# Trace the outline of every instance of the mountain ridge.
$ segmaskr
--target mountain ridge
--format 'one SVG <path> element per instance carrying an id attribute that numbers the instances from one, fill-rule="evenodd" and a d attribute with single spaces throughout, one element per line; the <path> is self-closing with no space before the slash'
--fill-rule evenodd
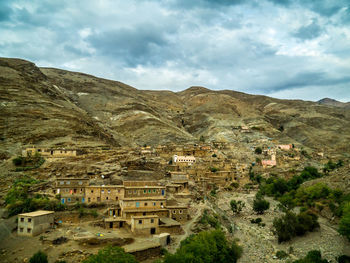
<path id="1" fill-rule="evenodd" d="M 283 100 L 261 95 L 253 95 L 231 90 L 210 90 L 204 87 L 194 86 L 180 92 L 147 90 L 139 90 L 122 82 L 99 78 L 83 73 L 43 67 L 38 69 L 34 63 L 19 59 L 0 58 L 0 72 L 1 108 L 4 113 L 1 118 L 3 125 L 0 130 L 5 151 L 18 151 L 23 145 L 34 144 L 42 144 L 55 146 L 64 145 L 77 147 L 103 145 L 121 146 L 154 145 L 172 143 L 196 143 L 202 135 L 207 141 L 223 141 L 241 143 L 248 140 L 265 139 L 274 139 L 286 143 L 291 142 L 315 149 L 347 151 L 345 144 L 350 138 L 350 111 L 345 108 L 322 105 L 318 103 L 298 100 Z M 252 130 L 251 134 L 237 134 L 235 127 L 248 125 Z"/>

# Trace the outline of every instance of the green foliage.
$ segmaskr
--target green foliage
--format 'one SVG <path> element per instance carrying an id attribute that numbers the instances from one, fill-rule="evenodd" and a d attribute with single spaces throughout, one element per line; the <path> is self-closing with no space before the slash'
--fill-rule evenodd
<path id="1" fill-rule="evenodd" d="M 216 156 L 217 158 L 217 153 L 216 155 L 215 153 L 211 156 L 215 158 Z"/>
<path id="2" fill-rule="evenodd" d="M 311 157 L 307 151 L 306 150 L 302 150 L 301 153 L 304 157 L 308 158 L 312 158 Z"/>
<path id="3" fill-rule="evenodd" d="M 324 165 L 323 172 L 325 173 L 329 173 L 331 171 L 335 170 L 335 169 L 340 167 L 343 166 L 343 162 L 342 160 L 338 160 L 338 161 L 339 162 L 335 163 L 330 160 Z"/>
<path id="4" fill-rule="evenodd" d="M 40 209 L 60 211 L 65 209 L 65 206 L 56 199 L 54 200 L 50 200 L 46 197 L 39 195 L 32 196 L 30 192 L 30 188 L 34 185 L 41 182 L 32 178 L 33 177 L 24 176 L 14 181 L 12 186 L 5 197 L 5 201 L 6 207 L 9 213 L 9 217 L 15 215 L 19 213 L 35 211 L 35 210 Z"/>
<path id="5" fill-rule="evenodd" d="M 252 218 L 250 222 L 253 224 L 260 224 L 262 222 L 262 218 L 258 217 L 260 218 L 253 219 Z"/>
<path id="6" fill-rule="evenodd" d="M 236 263 L 241 256 L 242 252 L 242 248 L 234 242 L 231 244 L 228 243 L 222 231 L 218 230 L 206 232 L 201 232 L 198 234 L 189 236 L 188 238 L 181 242 L 180 248 L 177 250 L 175 254 L 167 254 L 164 259 L 164 263 L 186 263 L 190 262 L 195 263 L 212 263 L 210 262 L 222 263 L 231 262 Z"/>
<path id="7" fill-rule="evenodd" d="M 30 259 L 29 262 L 32 263 L 48 263 L 48 259 L 47 255 L 43 252 L 41 251 L 36 252 Z"/>
<path id="8" fill-rule="evenodd" d="M 317 250 L 312 250 L 311 252 L 310 250 L 305 258 L 294 261 L 292 262 L 295 263 L 328 263 L 330 262 L 325 259 L 322 259 L 321 252 Z"/>
<path id="9" fill-rule="evenodd" d="M 231 211 L 232 209 L 233 213 L 235 213 L 239 214 L 245 206 L 245 203 L 243 201 L 239 200 L 240 201 L 232 200 L 230 201 Z"/>
<path id="10" fill-rule="evenodd" d="M 341 255 L 343 256 L 339 256 L 337 259 L 337 262 L 340 263 L 350 263 L 350 256 L 345 255 Z"/>
<path id="11" fill-rule="evenodd" d="M 265 210 L 268 210 L 270 206 L 270 203 L 261 197 L 262 196 L 257 195 L 253 202 L 253 210 L 259 214 L 263 214 Z"/>
<path id="12" fill-rule="evenodd" d="M 219 169 L 215 167 L 209 167 L 210 171 L 214 173 L 218 171 Z"/>
<path id="13" fill-rule="evenodd" d="M 239 183 L 237 182 L 233 182 L 229 185 L 232 187 L 237 188 L 239 187 Z"/>
<path id="14" fill-rule="evenodd" d="M 316 215 L 310 212 L 302 212 L 298 215 L 288 210 L 285 215 L 280 218 L 275 218 L 273 222 L 273 226 L 277 235 L 279 243 L 285 241 L 290 241 L 293 237 L 297 236 L 301 236 L 305 234 L 305 233 L 309 231 L 311 232 L 318 228 L 319 226 Z"/>
<path id="15" fill-rule="evenodd" d="M 204 210 L 203 214 L 199 222 L 200 223 L 204 225 L 209 225 L 213 228 L 218 229 L 221 227 L 220 223 L 218 219 L 218 217 L 215 213 L 212 217 L 209 213 L 209 210 L 205 209 L 207 210 Z"/>
<path id="16" fill-rule="evenodd" d="M 90 256 L 82 262 L 85 263 L 138 263 L 138 262 L 133 255 L 126 253 L 123 248 L 117 247 L 109 246 L 99 250 L 98 254 Z"/>
<path id="17" fill-rule="evenodd" d="M 26 157 L 19 156 L 13 159 L 12 161 L 15 166 L 17 166 L 15 170 L 16 171 L 25 171 L 35 169 L 40 167 L 45 161 L 46 160 L 39 155 L 41 154 L 35 154 L 34 156 L 30 156 Z"/>
<path id="18" fill-rule="evenodd" d="M 255 149 L 255 153 L 258 154 L 262 154 L 262 148 L 260 147 L 256 147 Z"/>
<path id="19" fill-rule="evenodd" d="M 202 135 L 201 135 L 199 140 L 201 141 L 199 142 L 205 142 L 205 137 Z"/>
<path id="20" fill-rule="evenodd" d="M 279 250 L 278 252 L 277 250 L 276 257 L 279 259 L 283 259 L 288 257 L 288 255 L 285 251 L 281 250 Z"/>
<path id="21" fill-rule="evenodd" d="M 98 214 L 96 210 L 93 210 L 89 213 L 95 218 L 99 217 L 98 216 Z"/>
<path id="22" fill-rule="evenodd" d="M 344 205 L 342 218 L 341 218 L 338 231 L 340 234 L 344 236 L 350 241 L 350 202 Z"/>

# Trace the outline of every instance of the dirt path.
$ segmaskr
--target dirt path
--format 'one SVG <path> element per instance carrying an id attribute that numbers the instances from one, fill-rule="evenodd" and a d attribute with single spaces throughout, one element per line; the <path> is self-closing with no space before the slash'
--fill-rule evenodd
<path id="1" fill-rule="evenodd" d="M 189 221 L 185 223 L 182 227 L 185 233 L 184 234 L 180 236 L 174 237 L 175 240 L 173 242 L 174 246 L 169 247 L 169 252 L 174 253 L 180 245 L 181 241 L 182 241 L 187 238 L 190 234 L 192 234 L 191 228 L 192 228 L 194 224 L 199 218 L 203 214 L 203 210 L 208 207 L 207 203 L 201 203 L 196 206 L 197 209 L 195 213 Z"/>

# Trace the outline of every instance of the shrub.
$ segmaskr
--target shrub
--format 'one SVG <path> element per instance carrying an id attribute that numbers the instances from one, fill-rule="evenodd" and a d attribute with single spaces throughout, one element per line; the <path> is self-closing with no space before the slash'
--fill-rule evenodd
<path id="1" fill-rule="evenodd" d="M 262 148 L 260 147 L 256 147 L 255 149 L 255 153 L 258 154 L 262 154 Z"/>
<path id="2" fill-rule="evenodd" d="M 39 250 L 39 251 L 34 254 L 30 259 L 29 262 L 32 263 L 48 263 L 48 259 L 47 255 L 43 252 Z"/>
<path id="3" fill-rule="evenodd" d="M 239 214 L 245 206 L 245 203 L 242 201 L 231 200 L 230 203 L 231 209 L 233 213 L 235 213 Z"/>
<path id="4" fill-rule="evenodd" d="M 293 263 L 329 263 L 326 259 L 322 259 L 321 252 L 317 250 L 312 250 L 311 252 L 310 250 L 305 258 L 294 261 Z"/>
<path id="5" fill-rule="evenodd" d="M 285 251 L 281 250 L 279 250 L 278 252 L 277 250 L 276 257 L 279 259 L 283 259 L 288 257 L 288 255 Z"/>
<path id="6" fill-rule="evenodd" d="M 258 217 L 260 218 L 253 219 L 252 218 L 250 222 L 253 224 L 260 224 L 262 222 L 262 218 Z"/>
<path id="7" fill-rule="evenodd" d="M 199 262 L 220 262 L 222 263 L 227 262 L 231 262 L 236 263 L 241 256 L 242 252 L 242 248 L 235 243 L 237 242 L 228 243 L 223 232 L 219 230 L 213 230 L 215 231 L 201 232 L 196 235 L 192 235 L 187 238 L 181 242 L 180 247 L 175 254 L 167 254 L 164 259 L 164 263 L 176 263 Z"/>
<path id="8" fill-rule="evenodd" d="M 339 228 L 338 231 L 341 235 L 345 236 L 350 242 L 350 202 L 346 204 L 345 205 L 343 210 L 343 214 L 339 224 Z"/>
<path id="9" fill-rule="evenodd" d="M 218 168 L 214 167 L 210 167 L 210 169 L 209 167 L 210 171 L 214 173 L 218 171 Z"/>
<path id="10" fill-rule="evenodd" d="M 294 236 L 300 236 L 304 235 L 307 231 L 313 231 L 320 226 L 317 221 L 317 216 L 310 212 L 303 212 L 298 215 L 292 212 L 288 211 L 280 218 L 275 218 L 273 222 L 273 226 L 278 237 L 278 243 L 285 241 L 291 240 Z"/>
<path id="11" fill-rule="evenodd" d="M 216 157 L 218 156 L 214 153 L 214 154 L 211 156 L 215 158 Z"/>
<path id="12" fill-rule="evenodd" d="M 337 262 L 340 263 L 350 263 L 350 257 L 346 255 L 341 255 L 343 256 L 339 256 L 337 259 Z"/>
<path id="13" fill-rule="evenodd" d="M 123 248 L 118 247 L 108 246 L 98 251 L 98 254 L 90 256 L 82 262 L 85 263 L 138 263 L 138 262 L 133 255 L 126 253 Z"/>
<path id="14" fill-rule="evenodd" d="M 265 210 L 268 210 L 270 206 L 270 203 L 264 199 L 257 197 L 259 198 L 254 199 L 253 204 L 253 210 L 259 214 L 263 214 Z"/>

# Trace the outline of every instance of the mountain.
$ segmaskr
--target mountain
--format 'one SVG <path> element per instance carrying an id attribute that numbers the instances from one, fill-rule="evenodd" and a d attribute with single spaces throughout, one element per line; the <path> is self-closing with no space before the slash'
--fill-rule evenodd
<path id="1" fill-rule="evenodd" d="M 326 105 L 331 106 L 340 107 L 348 109 L 350 109 L 350 102 L 345 103 L 341 102 L 338 101 L 333 99 L 328 98 L 324 98 L 320 100 L 316 103 L 318 103 L 322 105 Z"/>
<path id="2" fill-rule="evenodd" d="M 280 100 L 264 96 L 252 95 L 229 90 L 213 91 L 203 87 L 192 87 L 181 92 L 138 90 L 121 82 L 108 80 L 81 73 L 51 68 L 38 68 L 33 63 L 20 59 L 0 58 L 0 108 L 1 112 L 0 141 L 3 156 L 18 153 L 23 145 L 37 144 L 51 146 L 79 147 L 105 145 L 119 146 L 154 145 L 169 143 L 178 143 L 197 142 L 202 135 L 209 141 L 215 140 L 241 143 L 262 139 L 275 139 L 281 142 L 299 144 L 304 147 L 333 151 L 344 152 L 348 151 L 347 145 L 350 139 L 350 111 L 344 107 L 330 107 L 317 103 L 298 100 Z M 249 126 L 251 134 L 237 133 L 238 126 Z"/>

